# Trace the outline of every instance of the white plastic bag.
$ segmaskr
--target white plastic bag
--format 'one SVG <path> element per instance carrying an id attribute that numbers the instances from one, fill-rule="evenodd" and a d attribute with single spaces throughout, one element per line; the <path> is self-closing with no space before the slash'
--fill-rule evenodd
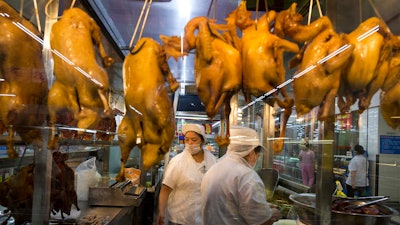
<path id="1" fill-rule="evenodd" d="M 93 157 L 83 162 L 77 167 L 75 171 L 77 184 L 76 190 L 77 194 L 78 200 L 84 201 L 88 201 L 88 197 L 89 187 L 91 187 L 96 186 L 101 177 L 101 176 L 97 171 L 95 161 L 96 163 L 96 157 Z"/>

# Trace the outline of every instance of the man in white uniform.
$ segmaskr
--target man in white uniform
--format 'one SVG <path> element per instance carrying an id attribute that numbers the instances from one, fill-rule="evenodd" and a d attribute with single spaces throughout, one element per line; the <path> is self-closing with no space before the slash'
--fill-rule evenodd
<path id="1" fill-rule="evenodd" d="M 230 131 L 230 143 L 226 154 L 204 175 L 201 187 L 202 207 L 203 225 L 242 225 L 246 224 L 257 225 L 269 225 L 281 218 L 279 210 L 270 207 L 266 200 L 264 183 L 253 168 L 256 163 L 261 150 L 266 150 L 261 145 L 256 131 L 250 128 L 233 126 Z"/>

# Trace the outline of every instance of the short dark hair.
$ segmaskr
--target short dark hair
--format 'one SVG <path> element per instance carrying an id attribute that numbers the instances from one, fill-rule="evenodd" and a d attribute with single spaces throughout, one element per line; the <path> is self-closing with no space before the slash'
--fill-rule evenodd
<path id="1" fill-rule="evenodd" d="M 361 145 L 357 144 L 356 146 L 355 144 L 354 150 L 359 154 L 363 154 L 364 153 L 364 149 Z"/>

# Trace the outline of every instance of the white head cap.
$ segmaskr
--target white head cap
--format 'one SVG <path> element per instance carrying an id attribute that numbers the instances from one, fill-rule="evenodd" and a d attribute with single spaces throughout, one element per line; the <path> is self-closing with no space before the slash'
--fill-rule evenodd
<path id="1" fill-rule="evenodd" d="M 182 133 L 185 135 L 187 132 L 192 131 L 197 133 L 203 137 L 205 143 L 207 139 L 206 138 L 204 126 L 197 124 L 184 124 L 182 128 Z"/>
<path id="2" fill-rule="evenodd" d="M 228 153 L 235 154 L 240 156 L 243 157 L 247 155 L 255 148 L 259 146 L 261 146 L 264 151 L 265 149 L 260 143 L 260 141 L 259 136 L 255 130 L 247 127 L 237 126 L 232 126 L 230 130 L 230 143 L 228 147 Z"/>

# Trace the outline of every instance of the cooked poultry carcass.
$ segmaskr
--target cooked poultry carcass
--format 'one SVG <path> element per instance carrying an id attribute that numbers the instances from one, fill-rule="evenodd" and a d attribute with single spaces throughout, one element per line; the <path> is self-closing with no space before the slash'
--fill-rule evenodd
<path id="1" fill-rule="evenodd" d="M 52 26 L 51 35 L 51 47 L 58 52 L 53 52 L 55 81 L 50 90 L 48 103 L 50 120 L 49 123 L 53 128 L 51 136 L 48 145 L 49 149 L 54 149 L 55 145 L 54 140 L 54 136 L 56 131 L 55 127 L 58 115 L 67 110 L 72 112 L 77 128 L 81 129 L 96 129 L 101 118 L 115 119 L 110 108 L 108 100 L 109 84 L 108 75 L 104 68 L 99 65 L 96 58 L 97 54 L 96 48 L 102 59 L 103 64 L 106 68 L 111 65 L 113 61 L 110 57 L 106 55 L 101 39 L 100 29 L 93 19 L 82 10 L 78 8 L 72 8 L 64 11 L 61 19 Z M 82 130 L 77 133 L 82 134 Z"/>
<path id="2" fill-rule="evenodd" d="M 107 141 L 112 141 L 114 138 L 116 130 L 117 125 L 116 123 L 115 116 L 117 115 L 116 110 L 117 109 L 113 109 L 113 114 L 112 112 L 113 117 L 111 118 L 108 117 L 104 118 L 100 118 L 96 129 L 97 129 L 96 137 L 98 140 Z"/>
<path id="3" fill-rule="evenodd" d="M 309 113 L 313 108 L 319 106 L 318 115 L 318 119 L 322 120 L 329 115 L 329 110 L 334 104 L 336 95 L 338 91 L 340 83 L 340 77 L 341 69 L 351 55 L 353 47 L 351 44 L 341 52 L 337 54 L 332 54 L 344 45 L 348 44 L 348 40 L 344 37 L 337 35 L 333 28 L 328 28 L 319 33 L 319 34 L 306 45 L 300 66 L 294 76 L 293 87 L 295 103 L 297 114 L 299 116 Z M 332 57 L 325 60 L 322 60 L 329 55 Z"/>
<path id="4" fill-rule="evenodd" d="M 279 12 L 275 19 L 274 32 L 278 37 L 283 38 L 287 36 L 293 40 L 297 42 L 302 43 L 308 41 L 312 39 L 322 31 L 326 29 L 330 29 L 332 26 L 331 22 L 328 17 L 324 16 L 317 19 L 311 23 L 307 25 L 302 24 L 303 19 L 303 15 L 296 13 L 297 3 L 292 3 L 290 7 L 287 9 Z"/>
<path id="5" fill-rule="evenodd" d="M 53 157 L 54 161 L 53 162 L 51 185 L 51 193 L 50 200 L 51 206 L 50 208 L 53 214 L 60 212 L 61 214 L 61 218 L 64 219 L 64 214 L 70 215 L 71 209 L 73 204 L 79 211 L 77 196 L 75 189 L 75 176 L 74 172 L 66 163 L 68 156 L 67 154 L 63 154 L 60 152 L 54 152 Z"/>
<path id="6" fill-rule="evenodd" d="M 238 8 L 230 14 L 227 20 L 228 24 L 235 24 L 242 32 L 241 47 L 243 70 L 243 92 L 247 102 L 251 102 L 251 96 L 259 97 L 269 92 L 277 87 L 285 81 L 285 71 L 283 55 L 284 51 L 297 53 L 299 49 L 298 45 L 289 41 L 282 39 L 275 35 L 270 33 L 270 28 L 269 23 L 275 19 L 276 11 L 270 11 L 259 18 L 257 22 L 251 19 L 251 13 L 246 10 L 246 2 L 242 1 Z M 273 97 L 264 99 L 269 105 L 274 106 L 275 102 L 281 107 L 285 109 L 284 121 L 282 124 L 280 136 L 281 138 L 285 136 L 285 129 L 287 120 L 290 116 L 292 107 L 294 103 L 292 98 L 290 98 L 286 91 L 286 87 L 282 87 L 277 92 L 273 93 Z M 278 154 L 282 149 L 284 142 L 280 140 L 273 142 L 273 151 Z M 279 93 L 283 96 L 284 100 L 278 98 Z"/>
<path id="7" fill-rule="evenodd" d="M 375 17 L 371 17 L 362 23 L 352 32 L 347 36 L 351 44 L 355 46 L 350 59 L 342 71 L 341 82 L 341 86 L 338 95 L 338 105 L 339 109 L 343 114 L 349 111 L 351 106 L 358 100 L 358 110 L 360 114 L 369 107 L 372 97 L 382 86 L 388 72 L 389 60 L 392 50 L 392 35 L 388 27 L 379 19 Z"/>
<path id="8" fill-rule="evenodd" d="M 381 93 L 381 100 L 380 105 L 382 113 L 382 115 L 386 122 L 391 128 L 396 129 L 400 126 L 400 117 L 399 119 L 400 111 L 400 98 L 399 100 L 400 92 L 400 81 L 397 81 L 393 87 Z"/>
<path id="9" fill-rule="evenodd" d="M 131 149 L 136 146 L 140 147 L 142 158 L 143 166 L 147 169 L 159 162 L 162 158 L 169 150 L 172 144 L 175 133 L 175 120 L 171 98 L 168 94 L 168 90 L 164 83 L 166 79 L 174 92 L 179 85 L 173 77 L 169 69 L 167 58 L 162 46 L 151 38 L 141 38 L 131 52 L 126 57 L 123 64 L 123 76 L 125 103 L 126 111 L 118 129 L 118 138 L 121 151 L 121 168 L 116 180 L 123 182 L 125 165 L 129 156 Z"/>
<path id="10" fill-rule="evenodd" d="M 282 11 L 277 15 L 275 27 L 275 33 L 281 37 L 288 36 L 292 39 L 298 42 L 306 42 L 300 51 L 290 63 L 290 67 L 299 67 L 294 77 L 293 85 L 295 104 L 298 117 L 299 116 L 306 114 L 319 105 L 318 116 L 320 121 L 328 116 L 329 109 L 333 106 L 336 95 L 340 86 L 340 73 L 342 68 L 351 55 L 354 46 L 348 45 L 349 41 L 346 37 L 337 35 L 328 17 L 321 17 L 308 25 L 301 25 L 303 18 L 300 14 L 296 13 L 296 8 L 297 4 L 293 3 L 289 9 Z M 347 46 L 339 53 L 331 54 L 345 45 Z M 324 58 L 328 56 L 332 58 Z"/>
<path id="11" fill-rule="evenodd" d="M 215 27 L 213 22 L 206 17 L 195 17 L 188 22 L 185 27 L 184 44 L 184 51 L 187 52 L 195 48 L 195 66 L 194 64 L 196 86 L 198 93 L 200 99 L 205 106 L 208 118 L 213 118 L 223 106 L 225 120 L 229 121 L 229 115 L 231 111 L 230 102 L 232 96 L 238 93 L 242 84 L 242 65 L 240 53 L 238 49 L 231 45 L 230 41 L 223 37 Z M 229 122 L 226 122 L 226 134 L 220 134 L 215 140 L 220 147 L 229 144 Z M 236 39 L 232 36 L 231 40 Z"/>
<path id="12" fill-rule="evenodd" d="M 10 211 L 10 215 L 14 218 L 16 225 L 26 224 L 26 222 L 30 222 L 32 218 L 33 191 L 34 181 L 34 174 L 33 176 L 34 166 L 29 164 L 28 166 L 22 167 L 18 173 L 7 178 L 4 182 L 0 183 L 0 192 L 1 190 L 0 205 L 5 207 Z M 11 218 L 10 217 L 3 223 L 7 225 L 7 220 Z"/>
<path id="13" fill-rule="evenodd" d="M 244 22 L 244 16 L 247 12 L 246 8 L 245 1 L 242 1 L 241 5 L 227 18 L 228 24 L 234 21 L 242 31 L 242 46 L 243 82 L 243 91 L 245 94 L 248 101 L 250 100 L 250 96 L 258 97 L 270 91 L 285 81 L 285 70 L 283 58 L 283 52 L 287 51 L 297 53 L 299 49 L 298 45 L 278 37 L 269 32 L 269 22 L 275 18 L 275 11 L 269 11 L 268 14 L 265 14 L 256 22 L 250 18 L 250 12 L 247 16 L 247 22 Z M 291 101 L 284 86 L 279 90 L 289 103 Z M 236 22 L 239 18 L 231 18 L 240 12 L 239 11 L 243 12 L 240 17 L 242 21 L 240 25 Z"/>
<path id="14" fill-rule="evenodd" d="M 41 148 L 43 142 L 40 129 L 34 127 L 43 126 L 47 113 L 47 95 L 48 93 L 47 80 L 42 59 L 42 47 L 40 43 L 21 29 L 20 27 L 24 27 L 38 37 L 42 36 L 33 25 L 28 21 L 19 16 L 17 12 L 3 1 L 0 1 L 0 11 L 2 14 L 0 17 L 0 78 L 5 80 L 0 83 L 0 92 L 2 95 L 0 98 L 0 133 L 8 132 L 8 136 L 6 140 L 8 157 L 13 158 L 18 156 L 14 149 L 14 133 L 16 132 L 26 144 L 32 144 L 37 147 Z"/>
<path id="15" fill-rule="evenodd" d="M 390 58 L 389 71 L 382 87 L 380 106 L 383 118 L 386 122 L 391 128 L 396 129 L 400 126 L 400 117 L 399 119 L 400 111 L 400 98 L 399 100 L 400 92 L 400 49 L 396 49 L 395 54 Z"/>

